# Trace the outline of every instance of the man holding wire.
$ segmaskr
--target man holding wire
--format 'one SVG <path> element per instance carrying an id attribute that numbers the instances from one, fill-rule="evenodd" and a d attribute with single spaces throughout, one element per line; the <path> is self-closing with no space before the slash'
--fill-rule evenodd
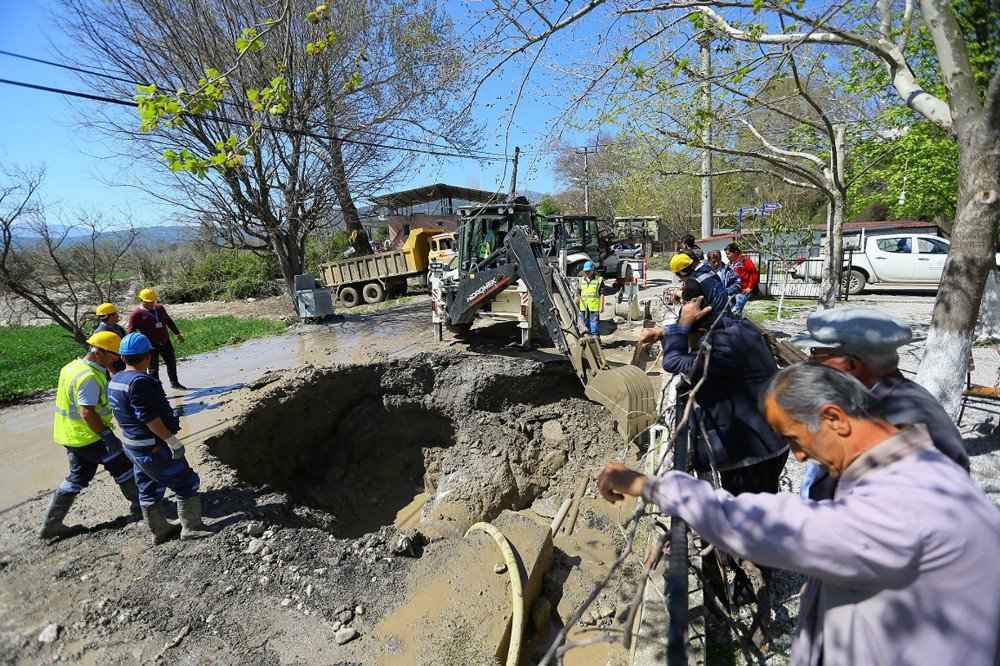
<path id="1" fill-rule="evenodd" d="M 769 426 L 758 404 L 758 396 L 777 370 L 772 354 L 757 331 L 747 322 L 717 315 L 711 307 L 703 307 L 704 298 L 700 296 L 682 306 L 678 322 L 669 326 L 643 329 L 638 342 L 647 345 L 660 341 L 663 349 L 663 369 L 670 373 L 684 373 L 690 388 L 705 380 L 693 396 L 698 409 L 692 410 L 689 424 L 695 444 L 690 454 L 694 471 L 699 473 L 718 472 L 722 487 L 735 495 L 744 492 L 778 492 L 778 481 L 788 455 L 788 446 Z M 702 343 L 708 343 L 710 354 L 702 350 Z"/>

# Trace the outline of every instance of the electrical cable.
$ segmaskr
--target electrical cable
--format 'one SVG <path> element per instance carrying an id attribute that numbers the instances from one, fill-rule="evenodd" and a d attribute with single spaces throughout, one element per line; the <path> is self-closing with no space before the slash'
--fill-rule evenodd
<path id="1" fill-rule="evenodd" d="M 140 82 L 130 78 L 124 78 L 90 69 L 73 66 L 5 50 L 0 50 L 0 55 L 33 62 L 80 73 L 99 78 L 121 82 L 137 86 L 156 85 L 158 89 L 166 89 L 166 87 L 153 83 Z M 392 139 L 413 143 L 418 143 L 445 150 L 454 150 L 454 148 L 426 140 L 409 137 L 403 137 L 385 132 L 381 132 L 358 127 L 351 127 L 334 123 L 325 123 L 342 130 L 351 131 L 369 132 L 377 138 Z M 510 159 L 504 154 L 478 150 L 469 152 L 470 156 L 474 154 L 485 159 Z M 220 105 L 247 110 L 251 107 L 233 102 L 221 101 Z M 294 116 L 288 115 L 287 117 L 299 120 L 305 120 L 300 116 Z"/>
<path id="2" fill-rule="evenodd" d="M 505 162 L 513 159 L 507 156 L 485 157 L 469 153 L 450 152 L 419 148 L 398 146 L 356 139 L 338 138 L 304 130 L 277 127 L 268 123 L 262 123 L 259 128 L 324 141 L 339 141 L 343 143 L 368 147 L 445 157 L 452 157 L 460 159 L 473 159 L 478 161 Z M 0 79 L 0 83 L 20 87 L 122 106 L 137 108 L 139 103 L 132 101 L 127 101 L 99 95 L 7 79 Z M 183 116 L 241 127 L 248 129 L 254 129 L 251 123 L 222 116 L 213 116 L 197 113 L 187 113 Z"/>

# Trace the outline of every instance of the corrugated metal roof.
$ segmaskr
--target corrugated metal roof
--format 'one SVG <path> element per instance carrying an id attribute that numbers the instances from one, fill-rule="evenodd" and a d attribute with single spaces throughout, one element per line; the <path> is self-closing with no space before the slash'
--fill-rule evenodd
<path id="1" fill-rule="evenodd" d="M 854 222 L 844 223 L 843 228 L 844 232 L 866 230 L 898 229 L 928 227 L 937 229 L 940 233 L 945 230 L 932 222 L 928 222 L 917 220 L 898 220 L 896 221 L 884 221 Z M 701 238 L 696 241 L 698 243 L 705 241 L 729 239 L 738 236 L 734 233 Z M 822 233 L 826 232 L 826 223 L 814 224 L 814 229 Z"/>
<path id="2" fill-rule="evenodd" d="M 470 188 L 455 186 L 441 183 L 377 196 L 369 197 L 370 201 L 381 207 L 396 208 L 422 204 L 451 197 L 477 203 L 482 203 L 506 201 L 508 193 L 501 193 Z"/>

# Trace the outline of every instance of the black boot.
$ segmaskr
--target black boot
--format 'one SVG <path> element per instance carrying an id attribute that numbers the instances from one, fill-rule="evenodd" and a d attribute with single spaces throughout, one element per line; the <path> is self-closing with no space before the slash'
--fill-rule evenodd
<path id="1" fill-rule="evenodd" d="M 173 380 L 169 382 L 171 387 L 172 388 L 176 390 L 187 390 L 187 387 L 181 384 L 177 381 Z"/>
<path id="2" fill-rule="evenodd" d="M 52 497 L 45 516 L 43 526 L 39 532 L 39 538 L 44 540 L 67 537 L 86 531 L 82 525 L 65 525 L 63 521 L 76 498 L 78 493 L 63 493 L 55 492 Z"/>
<path id="3" fill-rule="evenodd" d="M 122 494 L 130 503 L 130 509 L 133 514 L 137 514 L 141 512 L 141 509 L 139 501 L 139 492 L 134 479 L 130 479 L 118 486 Z"/>

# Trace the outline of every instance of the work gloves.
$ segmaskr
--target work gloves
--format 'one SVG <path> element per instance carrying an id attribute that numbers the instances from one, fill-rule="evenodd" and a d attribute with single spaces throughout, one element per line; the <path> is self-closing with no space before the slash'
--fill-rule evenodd
<path id="1" fill-rule="evenodd" d="M 107 428 L 98 435 L 106 445 L 107 449 L 110 453 L 115 453 L 121 451 L 123 446 L 122 442 L 116 434 L 109 428 Z"/>
<path id="2" fill-rule="evenodd" d="M 185 448 L 183 443 L 179 438 L 174 435 L 166 439 L 165 441 L 170 449 L 172 454 L 172 459 L 179 459 L 185 456 Z"/>

